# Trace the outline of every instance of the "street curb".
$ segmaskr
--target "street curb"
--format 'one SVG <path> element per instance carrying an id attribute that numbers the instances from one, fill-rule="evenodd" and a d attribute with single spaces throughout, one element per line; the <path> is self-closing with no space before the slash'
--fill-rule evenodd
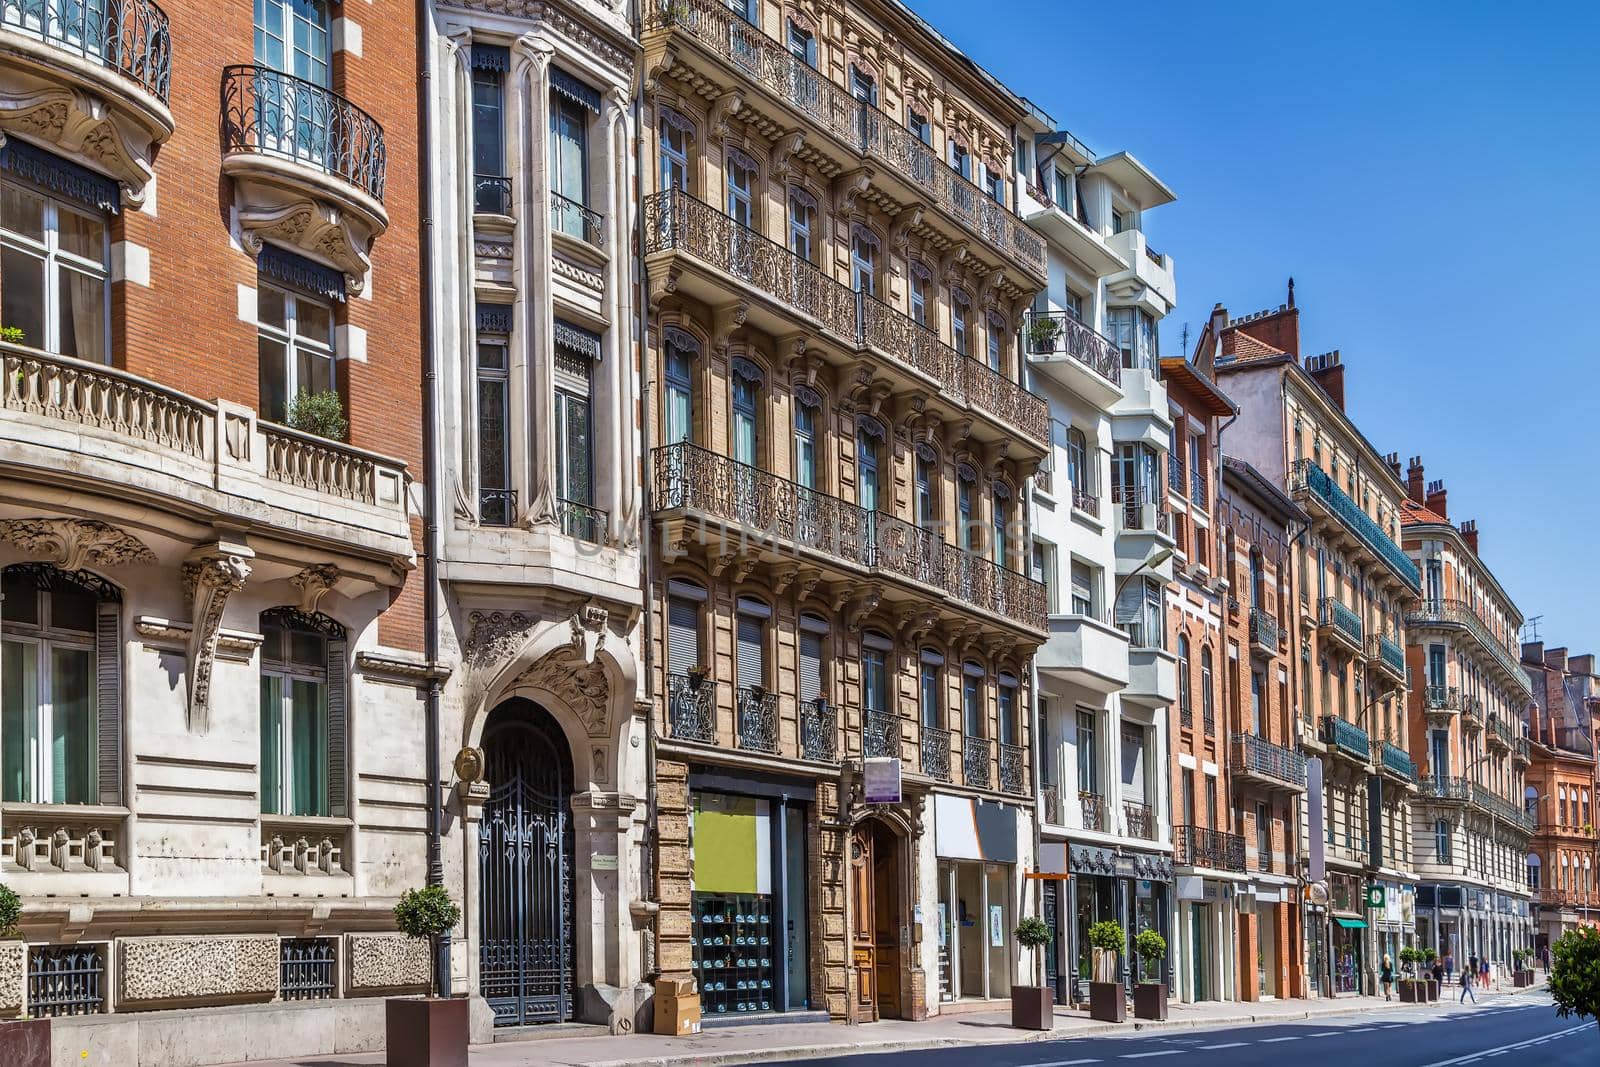
<path id="1" fill-rule="evenodd" d="M 1068 1031 L 1043 1031 L 988 1041 L 979 1036 L 968 1038 L 907 1039 L 866 1045 L 844 1042 L 798 1048 L 773 1048 L 732 1052 L 692 1053 L 591 1062 L 587 1067 L 729 1067 L 733 1065 L 793 1059 L 807 1059 L 846 1055 L 866 1055 L 960 1047 L 1013 1045 L 1055 1040 L 1072 1040 L 1132 1032 L 1194 1029 L 1280 1022 L 1296 1022 L 1325 1017 L 1354 1014 L 1374 1010 L 1374 1004 L 1319 1011 L 1243 1015 L 1201 1020 L 1134 1021 L 1132 1025 L 1104 1024 Z M 1402 1005 L 1396 1000 L 1391 1007 L 1398 1009 Z"/>

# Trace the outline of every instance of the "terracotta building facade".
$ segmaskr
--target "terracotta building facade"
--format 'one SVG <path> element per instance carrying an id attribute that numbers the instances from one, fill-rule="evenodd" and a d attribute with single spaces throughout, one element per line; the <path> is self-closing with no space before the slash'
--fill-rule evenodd
<path id="1" fill-rule="evenodd" d="M 411 3 L 206 5 L 178 0 L 83 7 L 81 23 L 42 15 L 56 5 L 9 5 L 0 21 L 0 322 L 16 332 L 0 343 L 0 763 L 0 874 L 24 899 L 23 942 L 5 942 L 6 972 L 27 977 L 0 992 L 0 1011 L 48 1015 L 110 1013 L 95 1030 L 128 1064 L 242 1058 L 263 1045 L 288 1055 L 330 1052 L 334 1012 L 358 1028 L 379 1026 L 382 993 L 426 988 L 427 950 L 392 933 L 395 897 L 425 879 L 421 600 L 412 573 L 419 522 L 411 488 L 423 479 L 420 420 L 393 417 L 419 406 L 416 37 Z M 153 1011 L 164 1021 L 161 1038 L 136 1023 Z M 275 1002 L 270 1012 L 216 1007 Z"/>

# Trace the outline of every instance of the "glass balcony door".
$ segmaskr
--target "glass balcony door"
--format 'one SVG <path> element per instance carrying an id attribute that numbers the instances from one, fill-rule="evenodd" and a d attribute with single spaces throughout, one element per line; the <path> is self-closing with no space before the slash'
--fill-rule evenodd
<path id="1" fill-rule="evenodd" d="M 254 27 L 255 59 L 258 64 L 301 81 L 265 76 L 259 78 L 255 91 L 263 147 L 326 165 L 331 149 L 331 108 L 328 92 L 331 68 L 331 24 L 325 0 L 255 0 Z"/>

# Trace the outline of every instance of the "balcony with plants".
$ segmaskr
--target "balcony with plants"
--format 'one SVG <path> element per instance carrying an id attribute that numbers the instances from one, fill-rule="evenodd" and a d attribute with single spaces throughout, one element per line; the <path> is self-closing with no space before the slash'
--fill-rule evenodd
<path id="1" fill-rule="evenodd" d="M 1066 311 L 1033 312 L 1026 316 L 1024 335 L 1028 360 L 1037 370 L 1058 377 L 1063 385 L 1099 405 L 1108 406 L 1122 396 L 1121 353 L 1115 343 Z"/>
<path id="2" fill-rule="evenodd" d="M 1047 277 L 1045 242 L 1008 208 L 946 163 L 904 123 L 855 96 L 719 0 L 647 0 L 640 25 L 646 69 L 686 82 L 752 116 L 752 120 L 782 130 L 804 131 L 807 150 L 823 155 L 837 172 L 858 175 L 861 185 L 877 184 L 890 202 L 901 204 L 927 227 L 941 219 L 950 241 L 977 239 L 978 247 L 998 253 L 1019 296 L 1039 287 Z"/>
<path id="3" fill-rule="evenodd" d="M 0 137 L 12 132 L 45 143 L 50 151 L 105 176 L 121 187 L 121 196 L 135 206 L 143 203 L 147 183 L 154 177 L 153 162 L 157 147 L 174 133 L 175 121 L 168 103 L 172 48 L 168 16 L 151 0 L 0 0 L 0 123 Z"/>
<path id="4" fill-rule="evenodd" d="M 256 255 L 265 240 L 277 243 L 344 273 L 351 290 L 361 290 L 373 241 L 387 229 L 388 217 L 383 204 L 387 157 L 384 130 L 372 116 L 332 89 L 260 64 L 225 66 L 221 76 L 222 172 L 233 182 L 234 204 L 246 249 Z"/>
<path id="5" fill-rule="evenodd" d="M 979 439 L 1013 444 L 1042 457 L 1049 448 L 1048 402 L 980 362 L 953 349 L 932 332 L 896 308 L 834 280 L 815 265 L 708 204 L 676 189 L 646 197 L 644 212 L 645 252 L 655 277 L 670 278 L 677 289 L 713 304 L 726 303 L 730 289 L 752 295 L 745 322 L 776 337 L 796 333 L 796 319 L 821 334 L 819 350 L 852 365 L 867 354 L 881 362 L 877 370 L 898 389 L 926 392 L 977 416 L 974 425 Z"/>
<path id="6" fill-rule="evenodd" d="M 1295 461 L 1290 478 L 1291 494 L 1310 511 L 1314 521 L 1324 532 L 1338 540 L 1344 540 L 1362 548 L 1382 566 L 1378 573 L 1387 574 L 1405 591 L 1414 596 L 1420 591 L 1420 572 L 1417 565 L 1333 480 L 1320 466 L 1308 459 Z"/>

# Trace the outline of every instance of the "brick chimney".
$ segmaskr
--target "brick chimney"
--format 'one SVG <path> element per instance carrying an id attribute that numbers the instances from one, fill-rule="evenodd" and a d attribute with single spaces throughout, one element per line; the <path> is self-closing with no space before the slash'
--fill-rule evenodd
<path id="1" fill-rule="evenodd" d="M 1339 349 L 1318 355 L 1307 357 L 1305 361 L 1305 368 L 1342 413 L 1345 409 L 1344 382 L 1344 370 Z"/>
<path id="2" fill-rule="evenodd" d="M 1424 467 L 1420 456 L 1410 458 L 1408 465 L 1406 477 L 1407 495 L 1413 502 L 1420 505 L 1424 503 Z"/>
<path id="3" fill-rule="evenodd" d="M 1577 656 L 1572 656 L 1568 662 L 1569 672 L 1577 674 L 1594 674 L 1594 654 L 1585 654 Z"/>
<path id="4" fill-rule="evenodd" d="M 1521 660 L 1526 663 L 1539 664 L 1543 663 L 1543 655 L 1544 647 L 1542 641 L 1521 642 Z"/>
<path id="5" fill-rule="evenodd" d="M 1390 470 L 1397 481 L 1402 480 L 1402 475 L 1398 452 L 1391 452 L 1383 457 L 1385 463 Z"/>
<path id="6" fill-rule="evenodd" d="M 1447 495 L 1443 479 L 1428 482 L 1425 505 L 1429 510 L 1434 512 L 1444 519 L 1448 519 L 1447 504 Z"/>
<path id="7" fill-rule="evenodd" d="M 1545 666 L 1564 673 L 1566 668 L 1568 650 L 1564 647 L 1545 650 L 1544 657 Z"/>
<path id="8" fill-rule="evenodd" d="M 1464 520 L 1460 525 L 1459 531 L 1463 539 L 1474 554 L 1479 554 L 1479 541 L 1478 530 L 1475 520 Z"/>

